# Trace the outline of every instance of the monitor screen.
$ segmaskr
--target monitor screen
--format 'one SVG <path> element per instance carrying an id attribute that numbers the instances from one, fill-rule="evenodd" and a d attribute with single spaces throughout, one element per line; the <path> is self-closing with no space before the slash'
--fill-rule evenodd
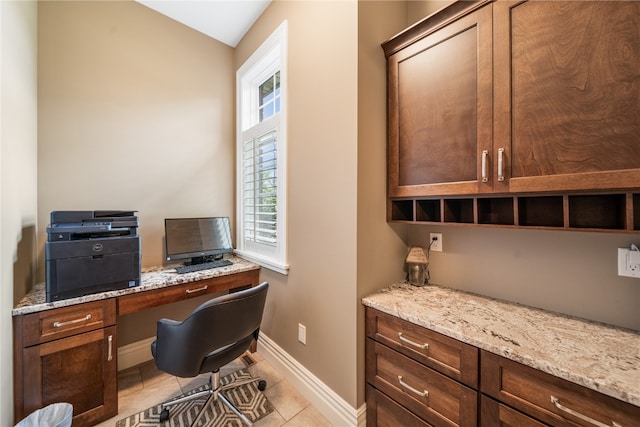
<path id="1" fill-rule="evenodd" d="M 202 262 L 204 257 L 219 255 L 233 252 L 229 217 L 209 217 L 207 218 L 169 218 L 165 219 L 166 260 L 172 260 L 192 258 L 192 263 Z"/>

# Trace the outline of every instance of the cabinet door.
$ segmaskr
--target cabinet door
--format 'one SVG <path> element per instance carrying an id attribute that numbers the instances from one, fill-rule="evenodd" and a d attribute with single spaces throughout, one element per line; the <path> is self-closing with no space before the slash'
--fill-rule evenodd
<path id="1" fill-rule="evenodd" d="M 411 197 L 427 195 L 470 194 L 492 190 L 488 183 L 482 183 L 480 161 L 483 151 L 492 149 L 492 83 L 491 6 L 485 6 L 428 35 L 388 57 L 388 112 L 389 136 L 388 171 L 390 197 Z"/>
<path id="2" fill-rule="evenodd" d="M 35 410 L 53 403 L 65 402 L 73 404 L 73 427 L 90 426 L 117 414 L 117 366 L 116 327 L 109 327 L 30 347 L 23 349 L 24 405 L 24 411 L 27 415 Z"/>
<path id="3" fill-rule="evenodd" d="M 496 183 L 496 190 L 517 192 L 632 188 L 640 186 L 640 48 L 640 2 L 629 1 L 585 2 L 558 1 L 546 2 L 508 2 L 494 3 L 494 45 L 495 109 L 494 150 L 504 148 L 503 167 L 505 179 Z"/>

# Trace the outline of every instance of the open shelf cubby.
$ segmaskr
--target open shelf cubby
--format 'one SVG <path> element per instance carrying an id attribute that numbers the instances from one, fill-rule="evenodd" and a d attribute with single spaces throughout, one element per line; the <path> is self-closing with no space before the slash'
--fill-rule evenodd
<path id="1" fill-rule="evenodd" d="M 633 194 L 632 198 L 633 202 L 633 229 L 636 230 L 640 230 L 640 194 Z"/>
<path id="2" fill-rule="evenodd" d="M 564 227 L 564 221 L 563 196 L 528 196 L 518 197 L 518 225 L 523 226 L 560 227 Z"/>
<path id="3" fill-rule="evenodd" d="M 568 197 L 569 201 L 569 227 L 574 228 L 617 229 L 625 229 L 626 221 L 626 194 L 601 194 L 599 195 L 571 195 Z"/>
<path id="4" fill-rule="evenodd" d="M 395 221 L 414 221 L 414 200 L 392 200 L 391 203 L 391 219 Z"/>
<path id="5" fill-rule="evenodd" d="M 477 198 L 478 210 L 478 223 L 481 224 L 506 225 L 514 225 L 514 201 L 513 197 L 499 197 L 495 198 Z"/>
<path id="6" fill-rule="evenodd" d="M 441 222 L 441 208 L 440 210 L 441 203 L 440 199 L 426 199 L 424 200 L 416 200 L 416 221 L 423 222 Z"/>
<path id="7" fill-rule="evenodd" d="M 474 223 L 474 206 L 473 199 L 470 198 L 466 199 L 444 199 L 444 221 L 454 223 Z"/>

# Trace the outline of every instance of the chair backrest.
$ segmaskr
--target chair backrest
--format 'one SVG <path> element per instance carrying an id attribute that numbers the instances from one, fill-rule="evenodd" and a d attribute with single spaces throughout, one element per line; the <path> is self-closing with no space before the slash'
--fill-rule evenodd
<path id="1" fill-rule="evenodd" d="M 257 338 L 262 318 L 269 283 L 264 282 L 257 286 L 214 298 L 200 305 L 182 322 L 166 319 L 160 319 L 157 324 L 157 335 L 154 352 L 157 368 L 180 377 L 192 377 L 204 372 L 205 361 L 209 358 L 206 368 L 211 369 L 211 360 L 232 360 L 247 350 L 253 338 Z M 229 357 L 225 357 L 225 352 L 230 353 Z"/>

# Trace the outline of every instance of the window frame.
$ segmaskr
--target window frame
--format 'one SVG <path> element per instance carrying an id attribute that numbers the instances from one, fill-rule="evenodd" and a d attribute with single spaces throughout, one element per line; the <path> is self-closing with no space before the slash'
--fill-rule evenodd
<path id="1" fill-rule="evenodd" d="M 236 254 L 271 270 L 287 275 L 289 269 L 287 249 L 287 223 L 286 219 L 287 209 L 287 148 L 287 21 L 285 20 L 236 72 L 236 225 Z M 252 132 L 257 136 L 256 130 L 263 131 L 265 126 L 269 129 L 275 129 L 277 133 L 276 151 L 277 155 L 277 188 L 276 225 L 277 241 L 275 247 L 245 241 L 244 228 L 244 205 L 243 201 L 244 187 L 243 150 L 247 135 Z M 269 117 L 259 123 L 259 86 L 278 71 L 280 72 L 280 112 Z"/>

